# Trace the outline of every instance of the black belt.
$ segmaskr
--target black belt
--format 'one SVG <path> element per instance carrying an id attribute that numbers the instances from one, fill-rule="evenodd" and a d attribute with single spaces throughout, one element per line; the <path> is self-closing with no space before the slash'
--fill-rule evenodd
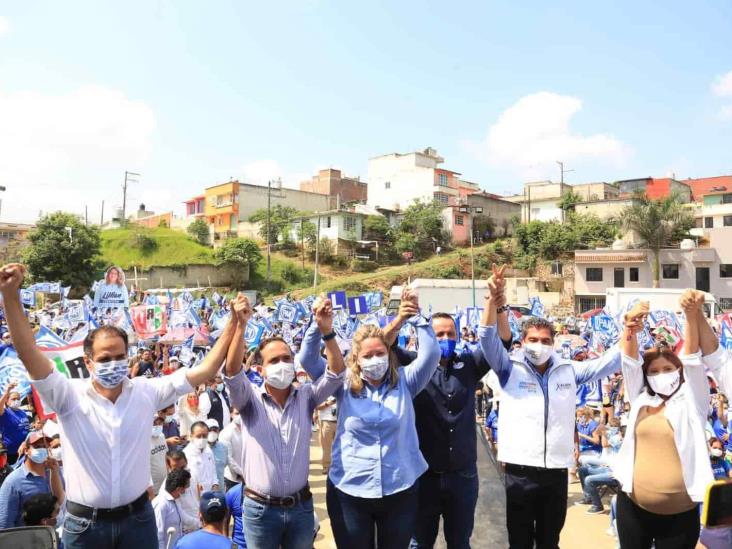
<path id="1" fill-rule="evenodd" d="M 97 519 L 117 519 L 125 517 L 144 508 L 149 500 L 147 492 L 144 492 L 139 498 L 128 504 L 109 509 L 95 508 L 69 501 L 66 502 L 66 508 L 67 512 L 75 516 L 93 521 Z"/>
<path id="2" fill-rule="evenodd" d="M 562 472 L 567 473 L 567 468 L 548 468 L 531 466 L 514 464 L 510 463 L 505 463 L 505 471 L 509 473 L 524 474 L 528 473 L 551 474 L 555 474 Z"/>
<path id="3" fill-rule="evenodd" d="M 251 499 L 261 504 L 280 507 L 292 507 L 300 503 L 312 499 L 312 494 L 308 485 L 293 495 L 282 497 L 275 497 L 264 495 L 247 488 L 244 489 L 245 495 Z"/>

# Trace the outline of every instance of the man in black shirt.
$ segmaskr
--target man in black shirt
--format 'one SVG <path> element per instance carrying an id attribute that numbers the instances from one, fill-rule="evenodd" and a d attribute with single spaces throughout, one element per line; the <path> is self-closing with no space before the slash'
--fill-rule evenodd
<path id="1" fill-rule="evenodd" d="M 491 368 L 480 350 L 455 352 L 458 336 L 455 322 L 448 313 L 432 314 L 432 326 L 442 351 L 440 364 L 425 389 L 416 396 L 414 404 L 420 448 L 429 468 L 420 479 L 417 527 L 411 543 L 412 549 L 433 548 L 437 536 L 441 515 L 444 521 L 443 530 L 448 549 L 469 549 L 478 494 L 477 453 L 477 442 L 475 416 L 475 393 L 478 382 Z M 417 355 L 394 346 L 399 362 L 405 365 L 414 360 Z M 510 346 L 511 342 L 507 316 L 503 314 L 505 322 L 499 329 L 505 345 Z M 405 318 L 400 314 L 386 331 L 396 335 Z"/>

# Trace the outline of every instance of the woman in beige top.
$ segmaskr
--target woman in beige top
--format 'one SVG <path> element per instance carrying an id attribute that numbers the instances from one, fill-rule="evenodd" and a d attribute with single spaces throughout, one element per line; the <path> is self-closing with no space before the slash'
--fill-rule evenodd
<path id="1" fill-rule="evenodd" d="M 684 355 L 681 359 L 668 347 L 655 347 L 645 352 L 639 362 L 637 334 L 643 327 L 643 319 L 648 310 L 647 304 L 638 306 L 626 315 L 625 330 L 622 336 L 625 389 L 631 402 L 631 410 L 625 439 L 616 461 L 614 469 L 622 488 L 617 501 L 617 524 L 621 549 L 649 549 L 655 544 L 656 549 L 694 549 L 700 532 L 699 503 L 703 499 L 706 486 L 712 479 L 706 444 L 704 429 L 709 398 L 709 390 L 699 352 L 699 338 L 700 322 L 706 324 L 701 306 L 705 297 L 699 292 L 688 290 L 682 297 L 681 305 L 686 314 L 684 341 Z"/>

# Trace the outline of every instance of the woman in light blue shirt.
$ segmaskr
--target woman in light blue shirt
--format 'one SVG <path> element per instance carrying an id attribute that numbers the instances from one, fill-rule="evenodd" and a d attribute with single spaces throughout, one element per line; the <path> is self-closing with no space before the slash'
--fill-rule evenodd
<path id="1" fill-rule="evenodd" d="M 338 422 L 327 486 L 327 507 L 337 547 L 352 549 L 402 549 L 407 548 L 415 527 L 417 500 L 416 480 L 427 470 L 427 464 L 419 449 L 412 400 L 427 384 L 439 363 L 440 349 L 429 322 L 421 318 L 414 324 L 418 335 L 419 348 L 417 359 L 408 366 L 401 369 L 380 328 L 368 325 L 360 328 L 353 337 L 351 353 L 348 358 L 349 376 L 344 385 L 336 394 L 338 409 Z"/>

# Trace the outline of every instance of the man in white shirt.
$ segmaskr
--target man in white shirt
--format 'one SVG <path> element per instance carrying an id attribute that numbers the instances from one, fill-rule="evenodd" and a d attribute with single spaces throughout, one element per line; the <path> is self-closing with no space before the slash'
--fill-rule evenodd
<path id="1" fill-rule="evenodd" d="M 240 415 L 236 408 L 232 408 L 231 413 L 231 423 L 222 430 L 219 438 L 220 442 L 227 445 L 228 455 L 227 465 L 224 470 L 224 479 L 226 492 L 237 484 L 243 482 L 242 458 L 243 450 L 243 441 Z"/>
<path id="2" fill-rule="evenodd" d="M 186 469 L 175 469 L 167 475 L 164 486 L 152 502 L 157 528 L 158 549 L 165 549 L 174 547 L 176 542 L 183 534 L 184 523 L 183 514 L 179 505 L 179 500 L 189 487 L 191 476 Z"/>
<path id="3" fill-rule="evenodd" d="M 219 487 L 214 456 L 208 444 L 208 436 L 209 430 L 206 422 L 198 421 L 191 426 L 190 441 L 183 451 L 188 461 L 188 469 L 191 473 L 191 482 L 196 499 L 200 500 L 201 494 L 207 491 L 217 491 Z"/>
<path id="4" fill-rule="evenodd" d="M 147 493 L 150 480 L 150 417 L 214 375 L 224 361 L 238 321 L 235 314 L 214 347 L 200 365 L 159 378 L 127 378 L 128 338 L 126 332 L 112 326 L 105 326 L 89 332 L 84 341 L 84 363 L 92 379 L 71 379 L 59 372 L 38 347 L 19 298 L 19 291 L 25 275 L 25 268 L 19 264 L 10 264 L 0 268 L 0 292 L 3 298 L 5 314 L 19 358 L 26 368 L 33 385 L 48 408 L 57 414 L 61 436 L 64 441 L 64 470 L 67 490 L 66 515 L 63 528 L 63 545 L 70 548 L 117 548 L 154 549 L 158 545 L 154 514 Z M 241 295 L 234 303 L 235 310 L 250 310 L 248 301 Z"/>

